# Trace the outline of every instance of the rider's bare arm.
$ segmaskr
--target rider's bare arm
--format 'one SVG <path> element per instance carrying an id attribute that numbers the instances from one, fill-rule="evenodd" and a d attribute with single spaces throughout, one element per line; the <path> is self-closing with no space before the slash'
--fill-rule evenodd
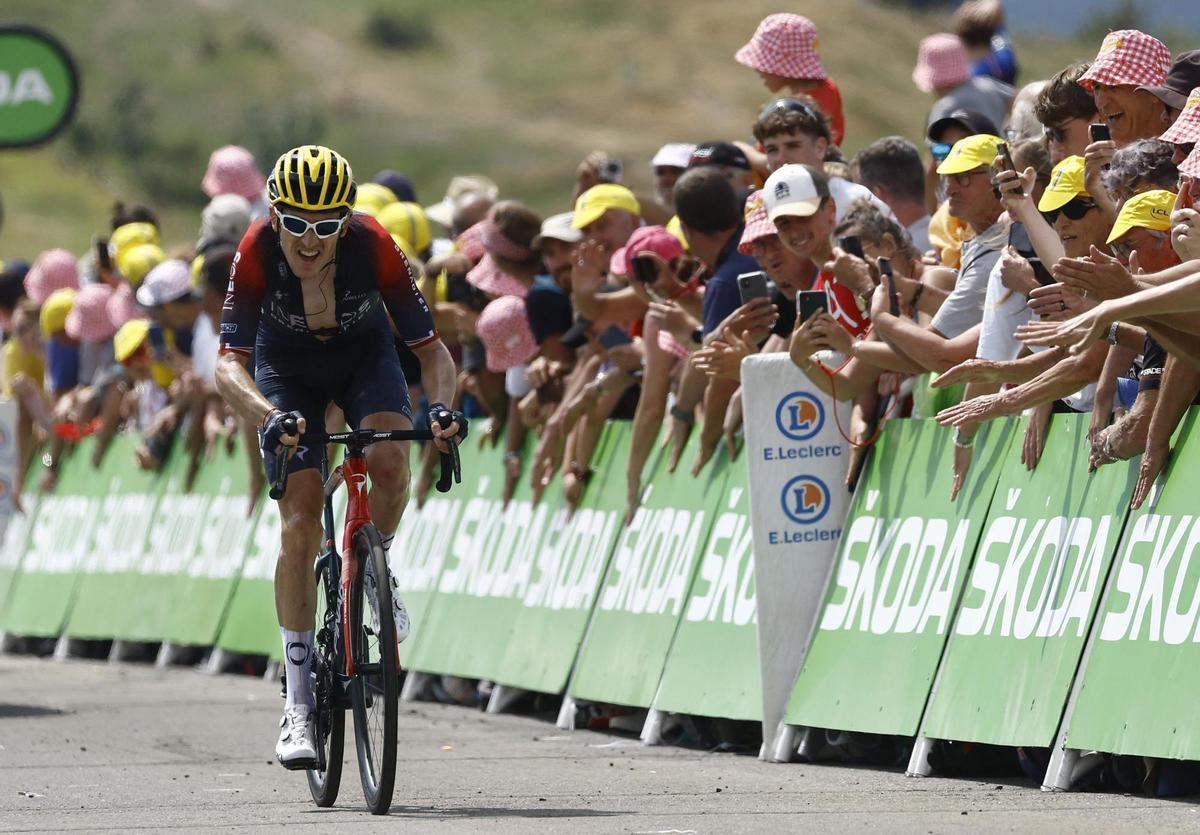
<path id="1" fill-rule="evenodd" d="M 266 417 L 275 407 L 261 394 L 247 366 L 249 357 L 238 352 L 228 351 L 220 354 L 215 374 L 215 383 L 217 391 L 241 418 L 260 426 Z"/>

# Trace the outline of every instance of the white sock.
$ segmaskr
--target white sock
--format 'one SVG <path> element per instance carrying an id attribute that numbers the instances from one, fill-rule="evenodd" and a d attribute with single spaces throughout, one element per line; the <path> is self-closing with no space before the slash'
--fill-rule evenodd
<path id="1" fill-rule="evenodd" d="M 285 707 L 290 708 L 299 704 L 306 704 L 310 707 L 316 705 L 310 679 L 313 657 L 314 630 L 299 631 L 280 628 L 283 644 L 286 675 L 286 698 Z"/>

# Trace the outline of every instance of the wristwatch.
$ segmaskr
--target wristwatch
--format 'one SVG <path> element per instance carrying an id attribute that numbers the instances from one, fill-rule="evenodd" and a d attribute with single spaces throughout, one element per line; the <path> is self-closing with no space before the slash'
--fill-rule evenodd
<path id="1" fill-rule="evenodd" d="M 1107 343 L 1115 347 L 1118 343 L 1118 334 L 1120 322 L 1114 321 L 1110 326 L 1107 337 Z"/>

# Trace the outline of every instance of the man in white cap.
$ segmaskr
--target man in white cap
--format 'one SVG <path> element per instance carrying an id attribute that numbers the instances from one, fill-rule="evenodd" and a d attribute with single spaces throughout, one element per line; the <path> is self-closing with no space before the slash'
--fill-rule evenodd
<path id="1" fill-rule="evenodd" d="M 655 154 L 651 161 L 655 186 L 655 198 L 664 206 L 669 207 L 673 206 L 673 192 L 675 183 L 688 165 L 696 146 L 689 143 L 669 143 L 662 146 Z"/>

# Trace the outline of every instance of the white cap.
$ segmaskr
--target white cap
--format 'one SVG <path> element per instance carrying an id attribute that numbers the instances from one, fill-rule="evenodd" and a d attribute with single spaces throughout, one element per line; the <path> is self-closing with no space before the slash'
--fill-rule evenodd
<path id="1" fill-rule="evenodd" d="M 446 195 L 441 201 L 425 208 L 426 216 L 431 220 L 447 228 L 452 226 L 454 214 L 461 205 L 477 196 L 483 196 L 494 201 L 499 196 L 499 188 L 495 182 L 483 175 L 462 175 L 453 177 L 448 185 Z"/>
<path id="2" fill-rule="evenodd" d="M 780 216 L 808 217 L 816 213 L 823 199 L 830 196 L 828 181 L 824 173 L 810 166 L 798 164 L 788 164 L 781 167 L 769 176 L 763 187 L 763 198 L 769 219 L 773 222 Z"/>
<path id="3" fill-rule="evenodd" d="M 669 143 L 662 146 L 656 153 L 651 161 L 651 167 L 667 166 L 687 169 L 690 158 L 697 145 L 686 143 Z"/>
<path id="4" fill-rule="evenodd" d="M 137 290 L 135 298 L 138 304 L 146 308 L 155 307 L 193 295 L 189 265 L 181 259 L 169 259 L 157 265 L 147 273 Z"/>
<path id="5" fill-rule="evenodd" d="M 201 252 L 214 244 L 225 243 L 237 247 L 252 220 L 252 211 L 250 202 L 238 194 L 227 193 L 215 196 L 202 211 L 200 232 L 197 247 Z"/>
<path id="6" fill-rule="evenodd" d="M 538 249 L 543 241 L 548 238 L 557 240 L 572 244 L 582 241 L 584 236 L 582 230 L 573 228 L 572 224 L 574 212 L 565 212 L 548 217 L 542 223 L 539 234 L 531 241 L 531 248 Z"/>

